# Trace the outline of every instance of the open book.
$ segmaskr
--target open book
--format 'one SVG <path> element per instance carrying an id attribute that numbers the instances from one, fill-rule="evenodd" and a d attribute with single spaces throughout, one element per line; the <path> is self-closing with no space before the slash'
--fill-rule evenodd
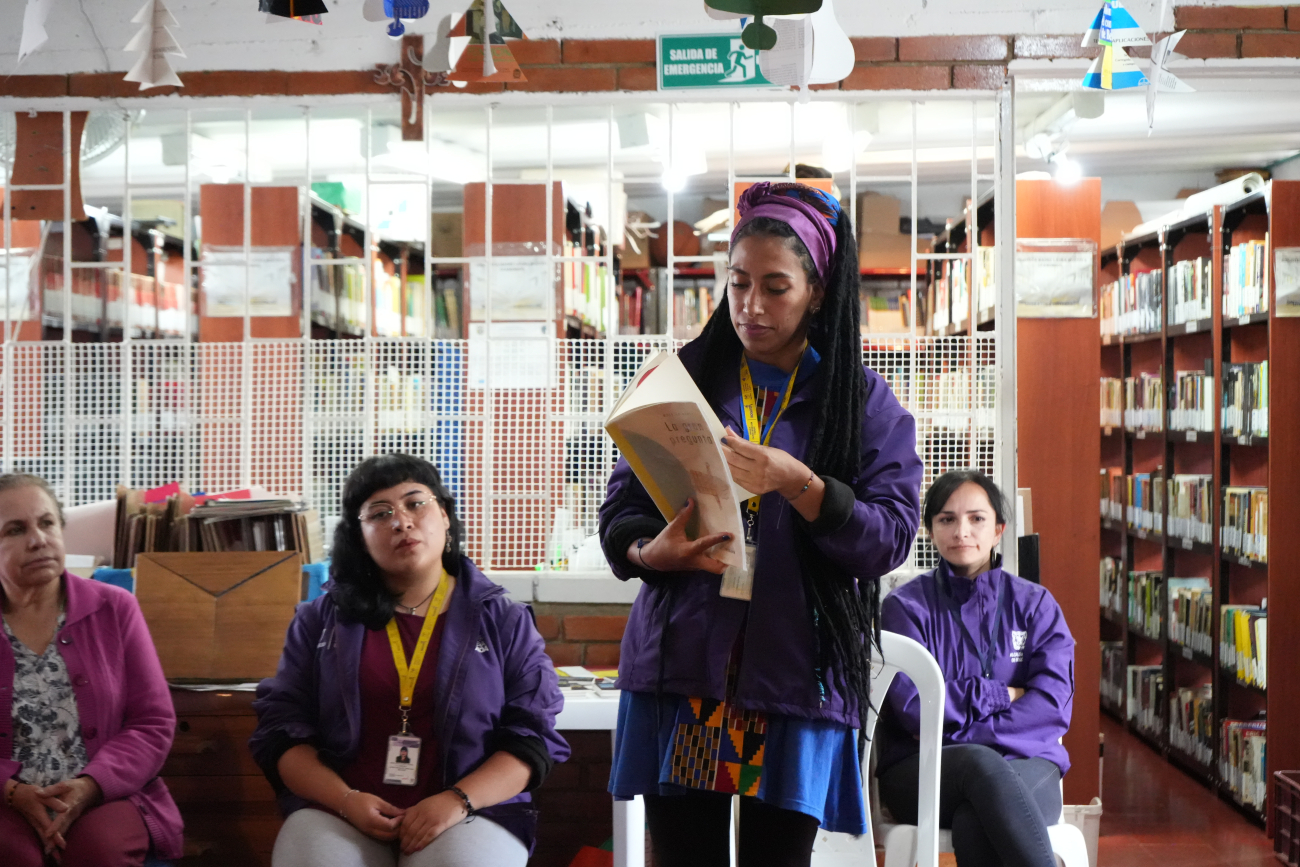
<path id="1" fill-rule="evenodd" d="M 665 518 L 671 521 L 690 497 L 696 499 L 697 511 L 685 531 L 690 539 L 721 532 L 730 533 L 733 539 L 712 549 L 709 555 L 743 573 L 747 568 L 740 504 L 753 495 L 734 484 L 721 444 L 726 431 L 676 354 L 662 350 L 645 362 L 605 420 L 605 428 Z"/>

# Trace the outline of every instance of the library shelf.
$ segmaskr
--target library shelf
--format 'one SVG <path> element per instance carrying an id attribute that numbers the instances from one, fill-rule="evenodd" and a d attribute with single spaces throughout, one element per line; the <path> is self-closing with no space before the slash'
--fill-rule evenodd
<path id="1" fill-rule="evenodd" d="M 1127 627 L 1127 621 L 1123 613 L 1104 606 L 1099 606 L 1101 617 L 1110 622 L 1118 625 Z"/>
<path id="2" fill-rule="evenodd" d="M 1165 538 L 1164 534 L 1156 531 L 1130 527 L 1126 527 L 1126 534 L 1129 538 L 1158 543 L 1163 543 Z"/>
<path id="3" fill-rule="evenodd" d="M 1270 264 L 1276 248 L 1300 247 L 1300 181 L 1271 181 L 1270 189 L 1129 239 L 1100 256 L 1101 282 L 1109 283 L 1139 272 L 1161 271 L 1160 297 L 1170 303 L 1172 276 L 1205 267 L 1209 273 L 1208 319 L 1203 305 L 1193 321 L 1171 324 L 1164 308 L 1156 310 L 1162 331 L 1148 335 L 1100 335 L 1101 377 L 1122 378 L 1147 373 L 1163 378 L 1164 394 L 1170 395 L 1176 373 L 1202 369 L 1213 378 L 1213 431 L 1168 431 L 1101 439 L 1100 468 L 1121 468 L 1126 475 L 1160 470 L 1167 480 L 1178 474 L 1210 476 L 1211 543 L 1167 535 L 1158 553 L 1135 542 L 1139 532 L 1103 518 L 1101 526 L 1115 531 L 1101 536 L 1100 556 L 1119 559 L 1122 586 L 1132 571 L 1159 571 L 1168 576 L 1206 577 L 1216 620 L 1225 604 L 1267 605 L 1268 616 L 1284 624 L 1300 623 L 1300 583 L 1262 561 L 1223 550 L 1224 489 L 1239 484 L 1268 490 L 1268 521 L 1274 529 L 1300 525 L 1300 376 L 1270 376 L 1268 383 L 1269 437 L 1237 436 L 1223 428 L 1224 372 L 1226 364 L 1269 362 L 1270 371 L 1300 370 L 1300 319 L 1276 317 L 1274 268 L 1264 266 L 1268 277 L 1253 296 L 1246 294 L 1245 315 L 1224 315 L 1225 285 L 1251 284 L 1227 271 L 1228 262 L 1242 262 L 1240 255 L 1261 256 Z M 1221 666 L 1219 648 L 1206 655 L 1167 639 L 1160 663 L 1148 637 L 1128 625 L 1120 632 L 1129 664 L 1164 664 L 1167 689 L 1185 685 L 1194 668 L 1179 675 L 1174 666 L 1208 668 L 1213 691 L 1213 715 L 1217 726 L 1234 719 L 1266 718 L 1267 769 L 1300 767 L 1300 727 L 1286 721 L 1300 717 L 1300 690 L 1268 689 L 1238 682 L 1235 668 Z M 1300 683 L 1300 630 L 1278 628 L 1268 638 L 1266 683 Z M 1166 744 L 1162 752 L 1172 764 L 1200 766 L 1193 774 L 1258 824 L 1273 812 L 1242 803 L 1219 778 L 1223 749 L 1221 732 L 1214 738 L 1214 761 L 1207 767 Z M 1276 532 L 1267 535 L 1267 561 L 1284 557 Z M 1243 254 L 1233 252 L 1247 242 L 1256 245 Z M 1117 712 L 1104 697 L 1099 704 L 1108 712 Z M 1267 773 L 1270 805 L 1274 779 Z M 1168 604 L 1168 587 L 1162 589 L 1162 605 Z M 1110 621 L 1102 611 L 1099 626 Z"/>
<path id="4" fill-rule="evenodd" d="M 1101 527 L 1103 529 L 1123 534 L 1126 532 L 1126 528 L 1122 522 L 1103 517 L 1101 520 Z"/>
<path id="5" fill-rule="evenodd" d="M 1271 811 L 1267 817 L 1253 805 L 1247 804 L 1225 783 L 1221 782 L 1218 787 L 1218 792 L 1221 798 L 1248 819 L 1260 826 L 1266 826 L 1270 823 L 1272 816 Z"/>
<path id="6" fill-rule="evenodd" d="M 1170 744 L 1167 749 L 1167 759 L 1178 768 L 1204 785 L 1212 789 L 1217 788 L 1217 773 L 1209 766 L 1200 761 L 1195 757 Z"/>
<path id="7" fill-rule="evenodd" d="M 1134 720 L 1131 719 L 1127 721 L 1127 726 L 1130 732 L 1154 750 L 1164 756 L 1167 751 L 1167 746 L 1162 737 L 1138 726 Z"/>
<path id="8" fill-rule="evenodd" d="M 1156 645 L 1163 648 L 1165 641 L 1164 637 L 1158 637 L 1152 636 L 1143 631 L 1142 627 L 1130 622 L 1126 622 L 1126 630 L 1128 635 Z"/>

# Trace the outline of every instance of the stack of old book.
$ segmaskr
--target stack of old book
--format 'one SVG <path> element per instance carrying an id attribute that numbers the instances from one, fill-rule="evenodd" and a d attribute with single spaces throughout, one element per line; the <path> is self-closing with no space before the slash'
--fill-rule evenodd
<path id="1" fill-rule="evenodd" d="M 298 551 L 306 564 L 324 557 L 319 513 L 301 501 L 280 497 L 254 497 L 250 490 L 215 496 L 192 495 L 173 484 L 146 491 L 118 486 L 114 568 L 134 568 L 138 553 L 167 552 Z"/>

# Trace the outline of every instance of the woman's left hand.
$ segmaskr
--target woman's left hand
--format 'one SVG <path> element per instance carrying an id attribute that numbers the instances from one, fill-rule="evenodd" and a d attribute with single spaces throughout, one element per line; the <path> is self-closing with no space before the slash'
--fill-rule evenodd
<path id="1" fill-rule="evenodd" d="M 788 499 L 794 499 L 807 483 L 811 472 L 807 466 L 789 454 L 779 449 L 752 443 L 727 427 L 727 436 L 723 442 L 724 450 L 734 481 L 740 486 L 756 495 L 776 491 Z"/>
<path id="2" fill-rule="evenodd" d="M 66 848 L 66 837 L 69 828 L 85 811 L 99 803 L 102 798 L 102 792 L 96 781 L 87 775 L 49 785 L 37 790 L 36 795 L 39 802 L 56 813 L 43 835 L 44 847 L 47 853 L 60 857 L 59 850 Z"/>
<path id="3" fill-rule="evenodd" d="M 425 799 L 408 809 L 402 819 L 400 830 L 400 841 L 402 853 L 408 856 L 420 851 L 448 829 L 465 819 L 467 814 L 463 801 L 449 790 Z"/>

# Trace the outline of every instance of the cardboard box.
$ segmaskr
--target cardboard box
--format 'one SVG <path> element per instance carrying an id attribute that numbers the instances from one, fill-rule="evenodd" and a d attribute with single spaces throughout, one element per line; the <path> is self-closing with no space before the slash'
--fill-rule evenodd
<path id="1" fill-rule="evenodd" d="M 463 256 L 463 214 L 459 212 L 451 213 L 433 213 L 431 224 L 431 255 L 435 257 L 458 258 Z"/>
<path id="2" fill-rule="evenodd" d="M 858 197 L 857 226 L 860 238 L 864 233 L 872 232 L 893 235 L 899 234 L 901 213 L 901 202 L 896 197 L 872 192 L 865 192 Z"/>
<path id="3" fill-rule="evenodd" d="M 649 248 L 649 238 L 639 238 L 635 243 L 640 247 L 639 251 L 633 249 L 632 244 L 626 241 L 620 249 L 620 267 L 624 270 L 630 270 L 647 269 L 651 267 Z"/>
<path id="4" fill-rule="evenodd" d="M 859 253 L 859 266 L 863 269 L 894 271 L 906 274 L 911 266 L 910 234 L 867 232 L 860 234 Z M 929 252 L 932 243 L 930 238 L 917 237 L 917 253 Z"/>
<path id="5" fill-rule="evenodd" d="M 258 680 L 275 673 L 288 627 L 301 594 L 302 568 L 299 552 L 230 552 L 222 553 L 139 553 L 136 566 L 136 595 L 168 679 L 193 679 L 238 682 Z"/>

